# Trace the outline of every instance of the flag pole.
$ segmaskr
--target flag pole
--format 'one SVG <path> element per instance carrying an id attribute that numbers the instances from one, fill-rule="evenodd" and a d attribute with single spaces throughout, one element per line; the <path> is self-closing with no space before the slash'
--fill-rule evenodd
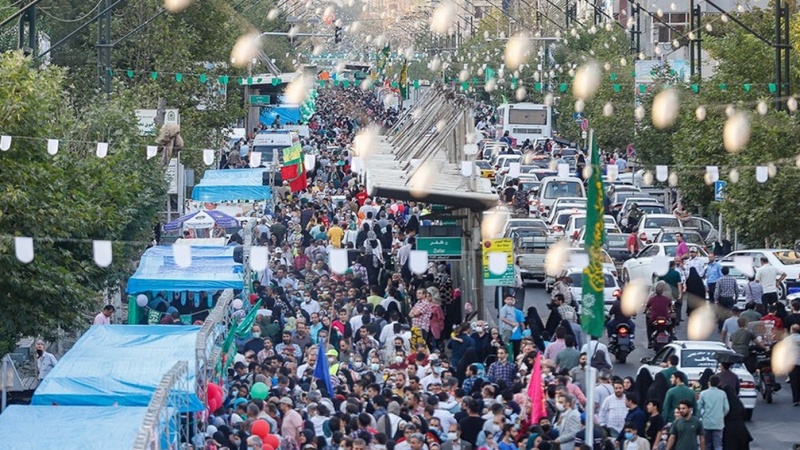
<path id="1" fill-rule="evenodd" d="M 587 369 L 585 373 L 584 391 L 585 390 L 587 399 L 585 411 L 586 415 L 585 436 L 584 443 L 588 443 L 591 448 L 594 442 L 593 435 L 594 424 L 593 421 L 595 409 L 594 394 L 595 388 L 592 378 L 591 354 L 593 353 L 591 344 L 592 340 L 592 336 L 585 330 L 585 326 L 584 328 L 584 342 L 587 342 Z M 596 150 L 594 147 L 594 129 L 589 129 L 589 164 L 593 171 L 599 170 L 599 167 L 594 167 L 594 153 Z M 587 204 L 587 212 L 590 205 Z"/>

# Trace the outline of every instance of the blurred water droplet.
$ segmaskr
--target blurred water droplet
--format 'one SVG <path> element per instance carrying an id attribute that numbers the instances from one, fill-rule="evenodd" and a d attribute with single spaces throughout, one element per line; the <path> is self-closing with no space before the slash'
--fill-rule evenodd
<path id="1" fill-rule="evenodd" d="M 744 112 L 737 112 L 727 119 L 724 126 L 723 135 L 723 141 L 725 148 L 728 152 L 737 152 L 744 148 L 749 141 L 751 134 L 751 130 L 749 118 Z"/>
<path id="2" fill-rule="evenodd" d="M 698 308 L 694 309 L 688 319 L 687 334 L 690 340 L 704 340 L 708 339 L 716 328 L 716 313 L 713 307 L 708 302 L 703 302 L 704 304 Z"/>
<path id="3" fill-rule="evenodd" d="M 705 120 L 707 113 L 706 109 L 705 107 L 701 105 L 696 108 L 695 114 L 697 121 L 701 121 Z"/>
<path id="4" fill-rule="evenodd" d="M 667 89 L 657 94 L 654 99 L 651 113 L 653 124 L 660 129 L 664 129 L 672 126 L 676 121 L 679 111 L 679 95 L 677 89 Z"/>
<path id="5" fill-rule="evenodd" d="M 597 62 L 592 61 L 578 68 L 575 74 L 575 78 L 573 84 L 573 94 L 580 99 L 587 99 L 592 98 L 599 88 L 602 78 L 602 72 L 600 67 Z"/>
<path id="6" fill-rule="evenodd" d="M 613 116 L 614 112 L 614 108 L 611 102 L 606 102 L 603 107 L 603 115 L 607 117 L 609 117 Z"/>

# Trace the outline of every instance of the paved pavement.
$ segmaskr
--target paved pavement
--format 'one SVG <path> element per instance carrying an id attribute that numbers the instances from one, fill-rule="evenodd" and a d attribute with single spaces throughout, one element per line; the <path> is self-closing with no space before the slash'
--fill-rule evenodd
<path id="1" fill-rule="evenodd" d="M 774 395 L 773 404 L 768 404 L 759 397 L 752 421 L 746 425 L 754 439 L 750 446 L 751 450 L 791 450 L 795 444 L 800 444 L 800 407 L 792 407 L 789 384 L 784 382 L 782 390 Z M 639 366 L 641 357 L 652 357 L 654 352 L 647 348 L 645 333 L 637 333 L 636 340 L 636 350 L 630 355 L 626 364 L 614 364 L 614 373 L 620 376 L 635 376 Z M 530 306 L 536 306 L 544 322 L 549 312 L 545 305 L 549 302 L 549 296 L 544 290 L 542 286 L 534 286 L 526 289 L 523 312 Z M 484 296 L 488 305 L 494 297 L 494 288 L 485 288 Z M 678 339 L 686 339 L 686 320 L 678 328 Z M 644 320 L 640 315 L 637 319 L 636 330 L 645 330 Z M 720 336 L 716 332 L 708 340 L 719 340 Z M 489 305 L 488 310 L 497 314 L 495 310 Z"/>

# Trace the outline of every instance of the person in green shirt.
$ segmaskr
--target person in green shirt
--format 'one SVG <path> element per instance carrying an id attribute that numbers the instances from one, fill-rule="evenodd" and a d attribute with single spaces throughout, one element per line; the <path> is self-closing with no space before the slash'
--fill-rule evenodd
<path id="1" fill-rule="evenodd" d="M 692 416 L 693 402 L 686 400 L 681 400 L 678 405 L 680 417 L 676 419 L 672 425 L 667 443 L 666 450 L 705 450 L 705 437 L 702 422 L 697 418 Z"/>
<path id="2" fill-rule="evenodd" d="M 676 371 L 671 375 L 670 382 L 673 387 L 668 390 L 664 402 L 664 406 L 662 413 L 665 422 L 670 422 L 676 409 L 681 401 L 685 400 L 689 402 L 692 409 L 696 404 L 696 395 L 693 389 L 687 386 L 684 382 L 686 375 L 680 371 Z"/>
<path id="3" fill-rule="evenodd" d="M 667 360 L 667 368 L 658 373 L 665 378 L 667 385 L 671 385 L 671 376 L 678 371 L 677 365 L 679 364 L 679 357 L 676 355 L 671 355 Z M 683 380 L 684 384 L 688 384 L 688 379 L 685 374 L 686 373 L 681 372 L 683 375 Z"/>
<path id="4" fill-rule="evenodd" d="M 682 282 L 682 278 L 680 274 L 676 269 L 675 261 L 670 261 L 669 265 L 669 269 L 667 273 L 658 279 L 664 281 L 669 285 L 672 295 L 672 299 L 676 301 L 680 301 L 680 295 Z"/>
<path id="5" fill-rule="evenodd" d="M 745 318 L 745 324 L 755 321 L 759 321 L 762 315 L 755 310 L 756 306 L 755 302 L 748 302 L 745 307 L 745 311 L 740 313 L 739 317 Z"/>
<path id="6" fill-rule="evenodd" d="M 367 297 L 367 302 L 373 306 L 373 308 L 377 307 L 383 299 L 379 294 L 379 288 L 373 285 L 370 289 L 370 296 Z"/>

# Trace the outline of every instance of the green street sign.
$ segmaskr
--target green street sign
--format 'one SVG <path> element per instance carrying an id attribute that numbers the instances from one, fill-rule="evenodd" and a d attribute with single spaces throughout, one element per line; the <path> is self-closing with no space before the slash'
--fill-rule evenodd
<path id="1" fill-rule="evenodd" d="M 265 106 L 270 104 L 270 95 L 250 95 L 250 104 L 252 105 L 261 106 Z"/>
<path id="2" fill-rule="evenodd" d="M 458 260 L 462 259 L 462 237 L 416 237 L 417 250 L 422 250 L 427 251 L 429 260 Z"/>

